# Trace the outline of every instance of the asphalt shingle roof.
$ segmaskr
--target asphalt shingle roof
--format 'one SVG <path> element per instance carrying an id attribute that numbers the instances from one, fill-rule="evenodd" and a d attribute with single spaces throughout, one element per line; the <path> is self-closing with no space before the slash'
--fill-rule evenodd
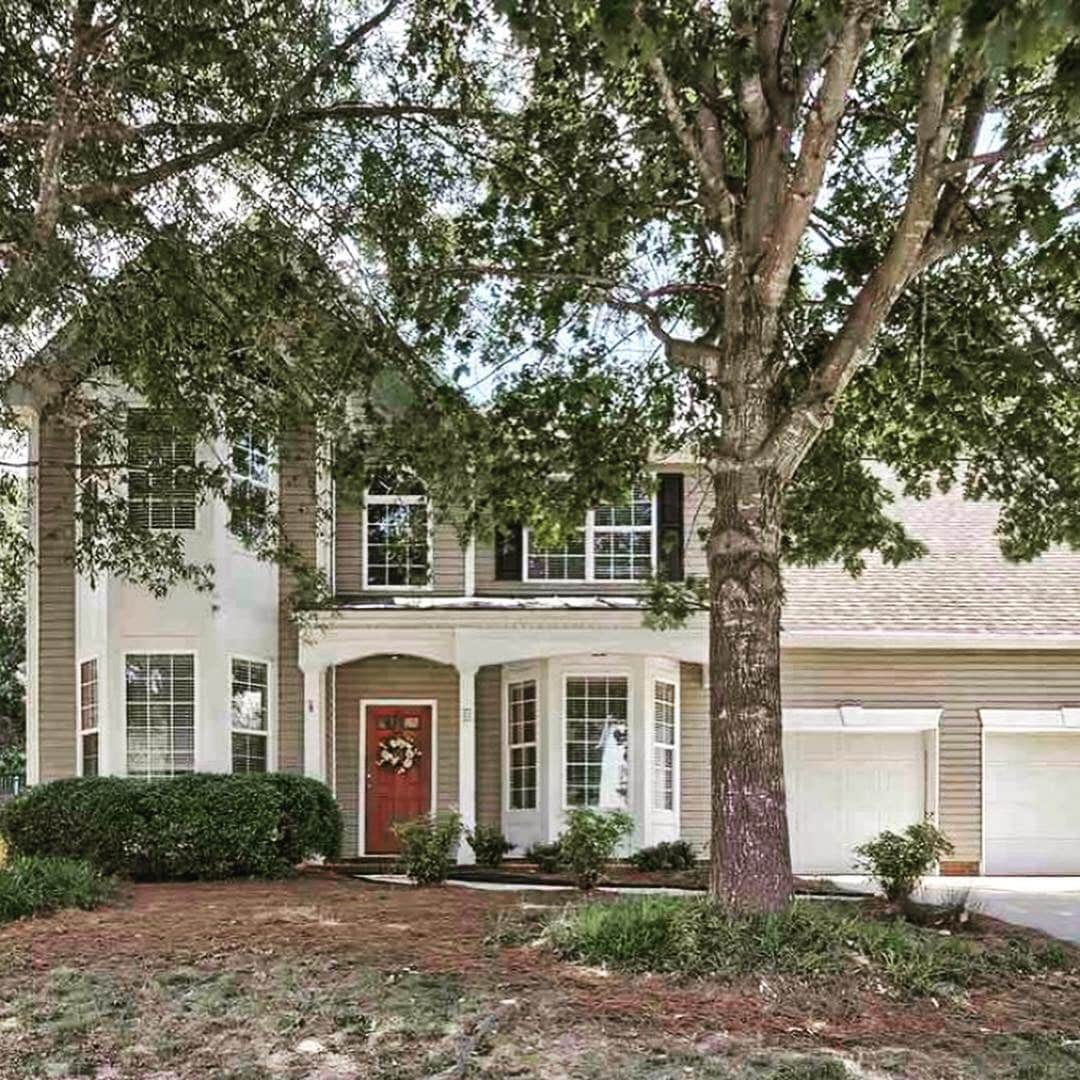
<path id="1" fill-rule="evenodd" d="M 1002 556 L 995 534 L 999 507 L 991 503 L 966 501 L 957 490 L 922 501 L 899 497 L 890 512 L 904 522 L 912 534 L 922 539 L 930 551 L 922 558 L 894 568 L 872 560 L 859 578 L 853 578 L 837 565 L 786 568 L 783 625 L 786 631 L 858 632 L 863 631 L 1040 635 L 1080 634 L 1080 552 L 1055 550 L 1028 564 L 1012 564 Z"/>

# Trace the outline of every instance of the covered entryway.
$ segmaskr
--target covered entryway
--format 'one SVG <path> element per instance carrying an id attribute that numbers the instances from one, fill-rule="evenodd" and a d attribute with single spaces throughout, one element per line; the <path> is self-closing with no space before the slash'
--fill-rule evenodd
<path id="1" fill-rule="evenodd" d="M 856 870 L 854 848 L 886 829 L 899 830 L 917 822 L 934 809 L 936 780 L 936 729 L 939 710 L 863 710 L 846 706 L 830 710 L 784 710 L 785 775 L 793 868 L 796 873 L 846 873 Z"/>
<path id="2" fill-rule="evenodd" d="M 1064 730 L 1060 720 L 1053 730 L 1001 730 L 1007 722 L 999 713 L 988 717 L 984 711 L 983 783 L 984 809 L 984 873 L 1003 875 L 1080 875 L 1080 730 Z"/>
<path id="3" fill-rule="evenodd" d="M 364 813 L 365 851 L 370 854 L 395 853 L 401 849 L 393 830 L 393 824 L 428 812 L 431 808 L 434 717 L 434 702 L 362 703 Z"/>

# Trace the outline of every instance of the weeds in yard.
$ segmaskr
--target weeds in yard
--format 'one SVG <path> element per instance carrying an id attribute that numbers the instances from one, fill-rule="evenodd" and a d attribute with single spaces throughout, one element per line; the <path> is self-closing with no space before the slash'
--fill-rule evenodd
<path id="1" fill-rule="evenodd" d="M 84 860 L 43 856 L 21 856 L 13 859 L 0 872 L 0 923 L 66 908 L 91 909 L 104 903 L 113 892 L 113 883 Z"/>
<path id="2" fill-rule="evenodd" d="M 1070 961 L 1065 950 L 1054 945 L 1034 945 L 1020 938 L 992 948 L 977 941 L 934 933 L 898 920 L 869 917 L 861 905 L 797 902 L 781 913 L 767 916 L 730 916 L 706 900 L 665 897 L 641 897 L 612 903 L 579 905 L 567 909 L 548 926 L 545 939 L 559 955 L 593 965 L 606 965 L 630 971 L 655 971 L 731 979 L 747 975 L 780 974 L 807 977 L 864 971 L 885 978 L 900 994 L 910 995 L 941 994 L 985 983 L 997 977 L 1059 969 Z"/>

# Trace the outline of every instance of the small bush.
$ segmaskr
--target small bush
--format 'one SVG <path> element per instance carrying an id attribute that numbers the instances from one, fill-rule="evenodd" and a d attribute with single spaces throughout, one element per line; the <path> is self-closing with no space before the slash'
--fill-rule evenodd
<path id="1" fill-rule="evenodd" d="M 665 841 L 650 847 L 643 848 L 631 855 L 629 860 L 634 867 L 642 871 L 687 871 L 695 869 L 697 861 L 693 846 L 686 840 L 677 840 L 669 842 Z"/>
<path id="2" fill-rule="evenodd" d="M 139 880 L 210 879 L 238 876 L 279 876 L 310 855 L 336 856 L 340 851 L 341 821 L 337 806 L 327 786 L 308 778 L 275 774 L 193 774 L 152 781 L 116 777 L 72 778 L 39 785 L 0 808 L 0 831 L 15 854 L 84 858 L 105 873 L 122 875 Z"/>
<path id="3" fill-rule="evenodd" d="M 858 904 L 811 901 L 796 902 L 780 913 L 755 916 L 729 915 L 708 900 L 671 897 L 640 897 L 611 903 L 580 905 L 568 909 L 549 925 L 544 938 L 559 955 L 591 965 L 607 965 L 625 970 L 666 972 L 731 979 L 744 976 L 791 975 L 805 978 L 863 971 L 909 995 L 941 993 L 999 980 L 1004 975 L 1025 975 L 1060 968 L 1068 961 L 1064 949 L 1054 945 L 1037 945 L 1020 938 L 990 948 L 970 939 L 946 936 L 894 919 L 871 918 Z"/>
<path id="4" fill-rule="evenodd" d="M 559 839 L 548 843 L 538 842 L 531 845 L 525 852 L 525 859 L 534 862 L 540 871 L 546 873 L 556 873 L 563 868 L 562 846 Z"/>
<path id="5" fill-rule="evenodd" d="M 455 852 L 461 836 L 462 826 L 460 814 L 449 812 L 422 816 L 393 824 L 393 830 L 401 844 L 401 863 L 405 873 L 419 886 L 444 882 L 455 863 Z"/>
<path id="6" fill-rule="evenodd" d="M 11 860 L 10 864 L 0 871 L 0 923 L 66 908 L 91 909 L 103 903 L 112 892 L 112 883 L 86 861 L 56 857 L 20 856 Z"/>
<path id="7" fill-rule="evenodd" d="M 505 855 L 513 849 L 513 844 L 509 842 L 499 829 L 495 827 L 478 824 L 475 828 L 466 834 L 466 838 L 475 855 L 477 864 L 483 867 L 496 868 L 502 864 Z"/>
<path id="8" fill-rule="evenodd" d="M 633 819 L 623 811 L 600 812 L 589 808 L 575 808 L 567 812 L 567 825 L 560 838 L 562 859 L 565 865 L 572 873 L 580 889 L 587 890 L 593 888 L 599 880 L 606 865 L 613 856 L 620 841 L 633 832 Z"/>
<path id="9" fill-rule="evenodd" d="M 936 827 L 930 819 L 909 826 L 902 834 L 886 830 L 873 839 L 855 848 L 860 866 L 876 878 L 890 904 L 903 905 L 909 901 L 912 894 L 942 855 L 952 854 L 953 846 L 943 832 Z"/>

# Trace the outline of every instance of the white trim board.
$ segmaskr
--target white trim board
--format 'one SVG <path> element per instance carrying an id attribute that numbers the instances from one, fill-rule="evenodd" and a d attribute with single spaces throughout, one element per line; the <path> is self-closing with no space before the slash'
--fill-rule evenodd
<path id="1" fill-rule="evenodd" d="M 835 731 L 877 733 L 904 732 L 934 730 L 938 728 L 943 707 L 907 708 L 865 707 L 859 704 L 845 704 L 829 707 L 785 707 L 782 711 L 782 722 L 784 731 Z"/>
<path id="2" fill-rule="evenodd" d="M 1042 709 L 979 709 L 983 731 L 1007 731 L 1080 732 L 1080 706 L 1063 706 L 1058 708 Z"/>

